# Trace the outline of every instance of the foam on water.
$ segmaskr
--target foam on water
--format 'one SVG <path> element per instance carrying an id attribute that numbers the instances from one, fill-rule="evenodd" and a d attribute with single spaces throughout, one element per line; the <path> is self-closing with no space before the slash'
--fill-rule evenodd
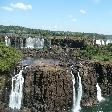
<path id="1" fill-rule="evenodd" d="M 75 92 L 76 94 L 74 85 L 75 83 L 75 78 L 73 74 L 72 75 L 72 71 L 71 73 L 73 78 L 72 77 L 73 85 L 73 105 L 72 112 L 79 112 L 81 110 L 80 103 L 82 95 L 82 89 L 81 78 L 78 71 L 78 78 L 79 80 L 78 84 L 78 88 L 77 92 L 78 90 L 77 94 L 77 98 L 75 94 Z"/>
<path id="2" fill-rule="evenodd" d="M 24 79 L 22 75 L 23 70 L 20 70 L 19 74 L 18 74 L 13 77 L 12 78 L 12 87 L 10 97 L 9 103 L 9 107 L 11 107 L 13 109 L 20 109 L 21 107 L 21 103 L 23 94 L 22 89 L 23 91 L 23 87 Z"/>
<path id="3" fill-rule="evenodd" d="M 104 98 L 103 98 L 101 93 L 101 89 L 98 83 L 97 84 L 96 86 L 97 90 L 97 98 L 100 103 L 103 99 L 104 100 Z"/>

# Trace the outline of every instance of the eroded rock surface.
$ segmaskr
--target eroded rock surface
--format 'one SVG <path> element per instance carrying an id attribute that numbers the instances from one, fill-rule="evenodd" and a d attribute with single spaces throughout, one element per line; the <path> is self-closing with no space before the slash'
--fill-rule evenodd
<path id="1" fill-rule="evenodd" d="M 73 91 L 72 80 L 70 73 L 67 70 L 67 68 L 63 68 L 57 65 L 47 64 L 41 63 L 41 64 L 29 67 L 24 74 L 25 78 L 24 89 L 24 96 L 23 105 L 28 108 L 31 109 L 31 112 L 67 112 L 69 111 L 72 105 L 72 100 L 73 94 L 72 89 Z"/>

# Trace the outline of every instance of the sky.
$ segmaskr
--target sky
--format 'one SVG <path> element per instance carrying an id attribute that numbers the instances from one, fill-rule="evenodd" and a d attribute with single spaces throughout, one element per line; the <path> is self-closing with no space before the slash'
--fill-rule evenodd
<path id="1" fill-rule="evenodd" d="M 16 25 L 23 26 L 31 28 L 43 29 L 50 30 L 63 31 L 82 32 L 106 34 L 112 34 L 112 0 L 0 0 L 0 25 Z"/>

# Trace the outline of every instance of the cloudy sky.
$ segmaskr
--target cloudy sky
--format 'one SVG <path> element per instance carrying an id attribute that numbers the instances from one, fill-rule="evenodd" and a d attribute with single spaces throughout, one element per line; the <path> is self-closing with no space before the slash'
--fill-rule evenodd
<path id="1" fill-rule="evenodd" d="M 0 0 L 0 24 L 3 25 L 15 25 L 24 26 L 32 28 L 46 29 L 51 30 L 61 30 L 65 31 L 84 32 L 93 32 L 107 34 L 112 34 L 112 0 Z"/>

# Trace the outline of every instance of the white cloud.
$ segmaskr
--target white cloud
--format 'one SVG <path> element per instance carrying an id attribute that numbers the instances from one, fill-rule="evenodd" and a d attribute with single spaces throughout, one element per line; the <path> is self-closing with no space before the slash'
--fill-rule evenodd
<path id="1" fill-rule="evenodd" d="M 75 18 L 73 18 L 72 21 L 75 22 L 78 20 Z"/>
<path id="2" fill-rule="evenodd" d="M 13 8 L 6 6 L 5 6 L 1 7 L 1 8 L 7 11 L 13 11 Z"/>
<path id="3" fill-rule="evenodd" d="M 85 14 L 87 13 L 85 10 L 81 9 L 80 8 L 80 13 Z"/>
<path id="4" fill-rule="evenodd" d="M 12 3 L 10 4 L 12 8 L 15 8 L 23 10 L 27 10 L 32 9 L 32 6 L 30 4 L 18 3 L 14 4 Z"/>

